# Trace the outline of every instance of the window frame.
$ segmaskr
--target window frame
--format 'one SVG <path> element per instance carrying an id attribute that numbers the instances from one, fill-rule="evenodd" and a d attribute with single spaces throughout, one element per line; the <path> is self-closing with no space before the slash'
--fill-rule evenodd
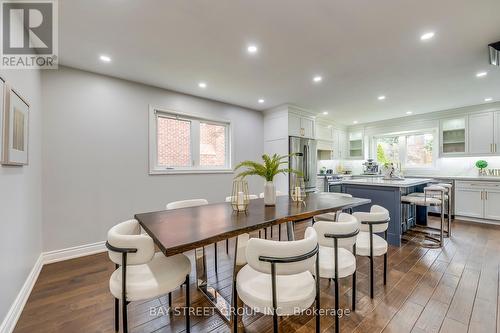
<path id="1" fill-rule="evenodd" d="M 233 173 L 232 165 L 233 157 L 233 149 L 232 140 L 233 136 L 231 122 L 230 120 L 216 119 L 193 113 L 186 113 L 158 107 L 150 106 L 149 109 L 149 175 L 165 174 L 214 173 Z M 167 167 L 158 165 L 158 136 L 157 119 L 160 117 L 176 119 L 189 121 L 191 125 L 191 129 L 190 133 L 191 137 L 190 143 L 191 167 Z M 204 123 L 216 125 L 221 125 L 225 127 L 226 144 L 225 149 L 226 157 L 225 166 L 200 166 L 200 123 Z"/>
<path id="2" fill-rule="evenodd" d="M 439 142 L 438 131 L 435 129 L 423 129 L 421 130 L 409 131 L 397 132 L 382 134 L 373 135 L 371 138 L 371 148 L 372 156 L 377 156 L 377 139 L 387 137 L 397 137 L 395 136 L 403 137 L 404 145 L 400 148 L 399 153 L 401 160 L 402 168 L 406 171 L 433 171 L 437 170 L 437 161 L 439 157 Z M 407 137 L 417 135 L 425 135 L 428 134 L 433 134 L 432 157 L 432 164 L 429 166 L 415 166 L 407 167 Z"/>

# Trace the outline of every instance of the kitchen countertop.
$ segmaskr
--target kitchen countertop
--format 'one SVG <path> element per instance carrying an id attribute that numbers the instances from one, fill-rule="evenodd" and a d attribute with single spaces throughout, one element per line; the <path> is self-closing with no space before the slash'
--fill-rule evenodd
<path id="1" fill-rule="evenodd" d="M 411 187 L 428 183 L 433 180 L 430 178 L 406 178 L 402 180 L 385 180 L 381 178 L 361 178 L 357 179 L 343 180 L 342 184 L 360 185 L 377 186 L 384 186 L 389 187 L 404 188 Z"/>
<path id="2" fill-rule="evenodd" d="M 417 178 L 426 178 L 445 179 L 463 181 L 491 181 L 500 182 L 500 177 L 490 176 L 455 176 L 433 175 L 412 175 L 408 177 Z"/>

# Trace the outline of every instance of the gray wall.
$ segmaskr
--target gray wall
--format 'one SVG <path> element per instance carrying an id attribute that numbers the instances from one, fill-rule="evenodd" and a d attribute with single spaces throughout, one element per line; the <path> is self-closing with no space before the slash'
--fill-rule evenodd
<path id="1" fill-rule="evenodd" d="M 148 175 L 148 105 L 152 105 L 185 112 L 201 113 L 213 117 L 231 120 L 234 134 L 233 142 L 236 162 L 246 159 L 259 159 L 263 151 L 263 117 L 260 112 L 100 75 L 69 68 L 63 68 L 58 71 L 45 71 L 42 78 L 44 115 L 43 122 L 43 219 L 44 223 L 43 234 L 44 251 L 66 248 L 105 240 L 107 230 L 116 223 L 133 217 L 134 213 L 163 209 L 167 202 L 191 198 L 205 198 L 212 202 L 220 202 L 231 192 L 232 174 Z M 263 181 L 250 178 L 250 190 L 254 193 L 262 192 Z"/>
<path id="2" fill-rule="evenodd" d="M 41 252 L 41 231 L 42 217 L 41 194 L 41 131 L 42 118 L 41 113 L 41 83 L 39 71 L 31 70 L 8 70 L 0 71 L 0 75 L 10 83 L 31 105 L 29 120 L 30 124 L 29 141 L 29 165 L 22 167 L 0 167 L 0 260 L 1 264 L 0 269 L 0 322 L 3 320 L 29 274 Z"/>

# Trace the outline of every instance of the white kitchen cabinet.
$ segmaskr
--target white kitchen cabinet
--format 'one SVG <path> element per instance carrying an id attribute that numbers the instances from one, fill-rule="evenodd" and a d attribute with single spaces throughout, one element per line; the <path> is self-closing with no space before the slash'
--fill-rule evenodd
<path id="1" fill-rule="evenodd" d="M 295 136 L 309 138 L 314 138 L 314 119 L 292 113 L 289 113 L 288 116 L 289 136 Z"/>
<path id="2" fill-rule="evenodd" d="M 467 181 L 456 181 L 455 198 L 455 214 L 459 216 L 469 217 L 500 221 L 500 182 Z"/>
<path id="3" fill-rule="evenodd" d="M 482 189 L 478 188 L 457 188 L 455 195 L 455 214 L 461 216 L 473 217 L 478 218 L 483 218 L 483 193 Z"/>
<path id="4" fill-rule="evenodd" d="M 467 142 L 467 117 L 463 116 L 463 117 L 452 118 L 448 119 L 444 119 L 440 121 L 440 156 L 461 156 L 466 154 L 468 149 Z"/>
<path id="5" fill-rule="evenodd" d="M 490 189 L 485 190 L 484 197 L 484 218 L 492 220 L 500 220 L 500 188 L 496 189 Z"/>
<path id="6" fill-rule="evenodd" d="M 495 141 L 494 150 L 496 154 L 500 154 L 500 111 L 496 111 L 494 115 L 495 136 Z"/>
<path id="7" fill-rule="evenodd" d="M 484 112 L 486 113 L 470 114 L 468 120 L 469 134 L 468 138 L 469 148 L 469 153 L 475 155 L 483 154 L 488 155 L 494 153 L 494 132 L 495 128 L 494 123 L 494 112 Z"/>
<path id="8" fill-rule="evenodd" d="M 336 159 L 343 159 L 347 158 L 346 147 L 346 132 L 341 130 L 335 129 L 333 131 L 333 158 Z"/>
<path id="9" fill-rule="evenodd" d="M 363 132 L 359 131 L 355 132 L 350 132 L 348 135 L 348 158 L 353 159 L 363 159 L 364 156 L 363 151 Z"/>
<path id="10" fill-rule="evenodd" d="M 333 136 L 333 130 L 331 125 L 324 124 L 316 122 L 316 136 L 315 136 L 317 140 L 330 141 L 334 141 Z"/>

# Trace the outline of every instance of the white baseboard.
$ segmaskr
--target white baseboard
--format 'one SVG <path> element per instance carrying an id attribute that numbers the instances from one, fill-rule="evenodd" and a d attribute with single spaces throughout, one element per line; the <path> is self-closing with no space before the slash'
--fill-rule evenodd
<path id="1" fill-rule="evenodd" d="M 106 252 L 105 241 L 89 244 L 74 247 L 46 252 L 43 253 L 43 265 L 71 259 L 94 254 L 104 252 Z"/>
<path id="2" fill-rule="evenodd" d="M 43 264 L 43 252 L 38 258 L 35 264 L 22 287 L 12 305 L 3 321 L 0 325 L 0 333 L 11 333 L 14 329 L 28 299 L 42 268 Z"/>
<path id="3" fill-rule="evenodd" d="M 30 273 L 3 321 L 0 325 L 0 333 L 11 333 L 14 329 L 17 322 L 23 310 L 25 305 L 42 269 L 43 265 L 71 259 L 94 254 L 106 251 L 105 241 L 100 242 L 73 247 L 59 250 L 44 252 L 41 253 Z"/>
<path id="4" fill-rule="evenodd" d="M 455 218 L 457 220 L 465 221 L 470 222 L 487 224 L 494 225 L 500 225 L 500 221 L 496 220 L 493 220 L 478 218 L 463 216 L 456 215 Z"/>

